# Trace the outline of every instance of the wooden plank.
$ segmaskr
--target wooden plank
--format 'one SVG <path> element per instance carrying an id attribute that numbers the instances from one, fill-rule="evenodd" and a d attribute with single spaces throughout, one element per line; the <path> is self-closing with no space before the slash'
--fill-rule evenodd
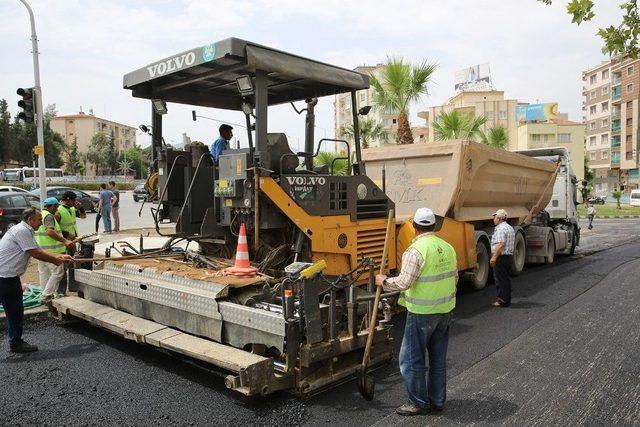
<path id="1" fill-rule="evenodd" d="M 145 343 L 158 347 L 161 347 L 161 341 L 174 336 L 183 333 L 179 331 L 171 328 L 164 328 L 164 329 L 154 332 L 145 336 L 144 339 Z"/>
<path id="2" fill-rule="evenodd" d="M 144 342 L 144 337 L 150 334 L 167 328 L 166 326 L 144 319 L 132 315 L 118 310 L 114 310 L 95 318 L 96 322 L 101 326 L 105 328 L 137 342 Z"/>
<path id="3" fill-rule="evenodd" d="M 61 314 L 69 314 L 83 319 L 92 321 L 95 318 L 116 311 L 116 310 L 110 307 L 100 304 L 75 296 L 70 296 L 52 300 L 54 306 Z"/>
<path id="4" fill-rule="evenodd" d="M 239 372 L 241 368 L 246 368 L 252 365 L 265 362 L 267 358 L 225 345 L 190 335 L 182 333 L 160 341 L 160 347 L 186 355 L 215 365 L 234 372 Z"/>

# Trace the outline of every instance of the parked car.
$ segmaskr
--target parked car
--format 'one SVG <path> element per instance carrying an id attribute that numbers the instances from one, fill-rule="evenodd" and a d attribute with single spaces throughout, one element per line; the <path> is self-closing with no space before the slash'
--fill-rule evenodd
<path id="1" fill-rule="evenodd" d="M 29 191 L 25 189 L 19 187 L 13 186 L 0 186 L 0 193 L 9 192 L 18 192 L 29 193 Z"/>
<path id="2" fill-rule="evenodd" d="M 606 197 L 604 196 L 593 196 L 589 198 L 588 201 L 591 204 L 597 204 L 604 205 L 606 201 Z"/>
<path id="3" fill-rule="evenodd" d="M 53 187 L 47 187 L 47 197 L 55 197 L 60 200 L 65 192 L 69 191 L 73 191 L 76 195 L 78 201 L 79 201 L 86 212 L 96 212 L 99 199 L 98 197 L 90 195 L 86 192 L 68 187 L 55 186 Z M 31 194 L 35 195 L 39 195 L 39 189 L 31 191 Z"/>
<path id="4" fill-rule="evenodd" d="M 632 190 L 630 195 L 629 202 L 630 206 L 640 206 L 640 189 L 634 189 L 636 190 Z"/>
<path id="5" fill-rule="evenodd" d="M 27 192 L 3 192 L 0 193 L 0 238 L 5 234 L 8 229 L 19 223 L 22 219 L 22 212 L 29 207 L 40 207 L 39 198 Z"/>
<path id="6" fill-rule="evenodd" d="M 143 184 L 139 184 L 141 185 L 137 185 L 133 191 L 133 198 L 134 202 L 137 202 L 141 200 L 146 200 L 148 196 L 148 193 L 145 188 Z"/>

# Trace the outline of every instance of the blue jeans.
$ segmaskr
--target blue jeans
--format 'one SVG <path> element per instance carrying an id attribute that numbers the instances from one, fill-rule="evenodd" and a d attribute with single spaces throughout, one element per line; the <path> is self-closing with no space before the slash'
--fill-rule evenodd
<path id="1" fill-rule="evenodd" d="M 446 356 L 448 344 L 448 336 L 451 314 L 416 314 L 407 312 L 405 329 L 399 357 L 400 361 L 400 369 L 410 400 L 416 405 L 422 408 L 426 408 L 431 404 L 438 406 L 443 406 L 446 399 Z M 427 367 L 427 356 L 429 366 Z"/>
<path id="2" fill-rule="evenodd" d="M 107 207 L 103 207 L 101 211 L 102 218 L 103 222 L 104 231 L 106 232 L 110 232 L 111 230 L 111 207 L 109 206 Z"/>

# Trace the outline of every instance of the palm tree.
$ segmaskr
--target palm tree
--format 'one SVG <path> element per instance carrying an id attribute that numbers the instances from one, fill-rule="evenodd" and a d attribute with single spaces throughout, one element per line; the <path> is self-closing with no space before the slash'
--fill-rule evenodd
<path id="1" fill-rule="evenodd" d="M 383 128 L 381 124 L 377 123 L 370 119 L 364 119 L 359 121 L 359 132 L 362 148 L 365 149 L 369 147 L 370 140 L 382 140 L 386 141 L 388 138 L 388 131 Z M 347 124 L 342 127 L 339 134 L 343 137 L 352 139 L 354 135 L 354 128 L 353 124 Z"/>
<path id="2" fill-rule="evenodd" d="M 465 139 L 469 139 L 473 140 L 482 134 L 481 126 L 485 124 L 487 120 L 485 116 L 476 117 L 468 113 L 464 113 L 453 109 L 450 113 L 443 110 L 433 124 L 436 140 Z"/>
<path id="3" fill-rule="evenodd" d="M 327 166 L 330 172 L 334 175 L 348 175 L 349 167 L 349 163 L 346 158 L 345 154 L 339 153 L 320 151 L 314 159 L 314 166 L 318 167 L 321 166 Z M 333 164 L 333 171 L 331 169 Z"/>
<path id="4" fill-rule="evenodd" d="M 623 193 L 619 190 L 615 190 L 612 192 L 612 196 L 616 201 L 616 207 L 617 209 L 621 209 L 620 199 L 621 199 Z"/>
<path id="5" fill-rule="evenodd" d="M 507 129 L 503 125 L 499 125 L 491 128 L 486 132 L 480 132 L 481 142 L 487 145 L 497 148 L 502 149 L 507 149 L 509 142 L 509 137 Z"/>
<path id="6" fill-rule="evenodd" d="M 402 58 L 388 57 L 384 70 L 379 77 L 371 74 L 371 85 L 374 89 L 374 103 L 379 107 L 389 112 L 397 113 L 397 120 L 398 126 L 396 140 L 397 144 L 413 144 L 413 138 L 408 117 L 410 103 L 419 100 L 422 95 L 428 95 L 428 85 L 437 65 L 425 62 L 415 65 L 410 62 L 405 62 Z"/>

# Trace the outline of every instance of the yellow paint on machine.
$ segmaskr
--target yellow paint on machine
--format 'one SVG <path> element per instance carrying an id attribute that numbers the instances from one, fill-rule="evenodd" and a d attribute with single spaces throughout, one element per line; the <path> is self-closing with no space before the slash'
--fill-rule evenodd
<path id="1" fill-rule="evenodd" d="M 417 185 L 421 186 L 430 185 L 438 185 L 442 183 L 442 177 L 433 177 L 431 178 L 418 178 L 417 183 Z"/>
<path id="2" fill-rule="evenodd" d="M 386 229 L 386 218 L 382 218 L 352 221 L 350 215 L 325 216 L 311 216 L 302 208 L 270 177 L 261 177 L 260 182 L 260 190 L 311 240 L 312 261 L 325 260 L 327 265 L 324 275 L 340 275 L 356 267 L 360 260 L 362 255 L 373 258 L 376 262 L 376 272 L 381 261 Z M 395 253 L 396 248 L 395 229 L 390 237 L 390 254 Z M 388 270 L 395 269 L 396 265 L 395 257 L 390 256 L 387 262 Z M 365 274 L 358 282 L 363 283 L 368 280 Z M 344 242 L 343 248 L 339 246 L 339 241 Z"/>

